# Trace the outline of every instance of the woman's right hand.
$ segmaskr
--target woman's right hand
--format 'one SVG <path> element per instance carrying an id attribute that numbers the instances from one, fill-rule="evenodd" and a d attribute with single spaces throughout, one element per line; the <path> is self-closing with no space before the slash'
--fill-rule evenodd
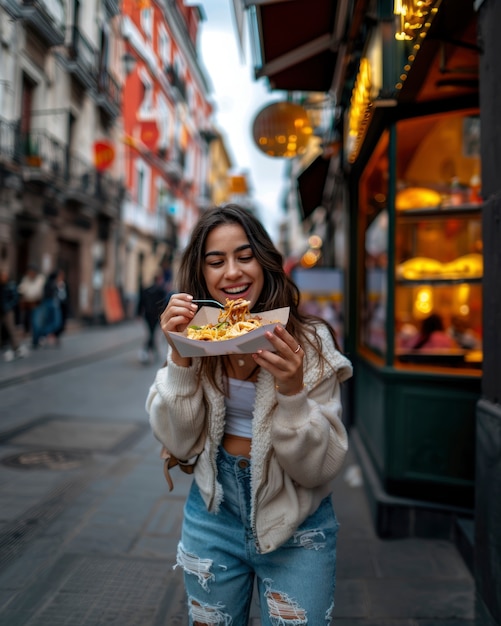
<path id="1" fill-rule="evenodd" d="M 172 348 L 172 360 L 177 364 L 183 366 L 189 366 L 191 363 L 191 358 L 182 358 L 170 340 L 168 332 L 183 332 L 191 321 L 198 309 L 198 305 L 192 303 L 193 296 L 185 293 L 177 293 L 172 295 L 166 307 L 160 317 L 160 326 L 167 340 L 170 344 Z"/>

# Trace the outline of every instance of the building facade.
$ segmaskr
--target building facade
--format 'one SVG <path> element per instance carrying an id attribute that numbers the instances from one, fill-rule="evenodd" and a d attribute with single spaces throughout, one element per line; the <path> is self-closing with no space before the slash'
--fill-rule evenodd
<path id="1" fill-rule="evenodd" d="M 125 81 L 123 102 L 124 164 L 126 196 L 123 205 L 123 242 L 121 266 L 121 279 L 126 299 L 132 302 L 144 282 L 151 281 L 154 271 L 162 263 L 172 263 L 177 250 L 184 247 L 192 227 L 201 212 L 212 201 L 209 187 L 210 145 L 215 136 L 212 126 L 212 108 L 208 80 L 199 62 L 197 50 L 197 38 L 203 14 L 198 6 L 185 6 L 183 2 L 152 2 L 123 2 L 122 33 L 125 44 L 125 53 L 133 62 Z"/>
<path id="2" fill-rule="evenodd" d="M 94 149 L 97 141 L 115 142 L 119 133 L 118 123 L 121 109 L 118 56 L 119 51 L 118 4 L 110 1 L 89 5 L 55 0 L 51 2 L 3 2 L 0 6 L 0 27 L 2 42 L 0 54 L 0 167 L 2 172 L 0 186 L 0 218 L 1 256 L 13 278 L 20 279 L 29 264 L 34 264 L 46 274 L 60 266 L 67 272 L 73 316 L 91 319 L 102 312 L 100 285 L 114 280 L 113 234 L 117 226 L 122 190 L 118 175 L 113 168 L 105 171 L 96 167 Z"/>
<path id="3" fill-rule="evenodd" d="M 182 249 L 201 210 L 229 198 L 229 182 L 225 179 L 232 164 L 223 138 L 213 126 L 210 86 L 198 56 L 198 36 L 203 13 L 198 6 L 186 6 L 182 0 L 150 2 L 103 0 L 86 4 L 77 0 L 45 0 L 35 3 L 22 0 L 1 0 L 0 15 L 0 261 L 18 282 L 32 263 L 45 274 L 61 266 L 66 272 L 71 302 L 71 317 L 87 323 L 115 322 L 135 315 L 138 293 L 160 267 L 174 263 L 177 252 Z"/>

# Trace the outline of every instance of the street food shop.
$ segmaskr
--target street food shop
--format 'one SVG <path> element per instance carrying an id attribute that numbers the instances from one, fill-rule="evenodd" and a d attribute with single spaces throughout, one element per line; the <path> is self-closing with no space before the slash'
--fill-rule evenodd
<path id="1" fill-rule="evenodd" d="M 482 359 L 482 209 L 476 25 L 473 9 L 464 3 L 414 2 L 400 0 L 380 19 L 367 40 L 344 120 L 344 153 L 350 194 L 351 282 L 349 291 L 352 333 L 348 340 L 356 360 L 353 396 L 354 437 L 372 493 L 372 502 L 378 531 L 382 536 L 409 535 L 420 520 L 440 526 L 445 536 L 456 516 L 471 516 L 474 507 L 475 413 L 481 387 Z"/>

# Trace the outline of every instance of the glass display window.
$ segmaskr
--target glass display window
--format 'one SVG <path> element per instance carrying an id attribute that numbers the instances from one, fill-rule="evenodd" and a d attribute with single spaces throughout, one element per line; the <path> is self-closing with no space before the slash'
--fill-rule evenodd
<path id="1" fill-rule="evenodd" d="M 483 271 L 479 139 L 480 130 L 478 112 L 463 111 L 400 121 L 396 123 L 390 158 L 390 131 L 385 131 L 367 164 L 359 183 L 359 248 L 363 253 L 360 275 L 360 303 L 359 344 L 375 356 L 383 357 L 386 363 L 405 368 L 432 369 L 448 367 L 480 370 L 482 362 L 482 281 Z"/>
<path id="2" fill-rule="evenodd" d="M 360 246 L 363 251 L 363 262 L 360 288 L 361 306 L 360 334 L 359 338 L 360 344 L 380 356 L 385 356 L 387 349 L 387 329 L 388 259 L 388 223 L 389 217 L 388 206 L 389 168 L 388 146 L 390 133 L 386 132 L 382 137 L 360 181 L 359 196 L 359 206 Z"/>

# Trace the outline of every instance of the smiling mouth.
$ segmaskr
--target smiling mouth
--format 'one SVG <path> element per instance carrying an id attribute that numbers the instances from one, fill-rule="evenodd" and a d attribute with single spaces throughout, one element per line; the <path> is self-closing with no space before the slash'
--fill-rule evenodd
<path id="1" fill-rule="evenodd" d="M 231 296 L 238 296 L 243 293 L 244 293 L 249 289 L 250 285 L 251 284 L 246 284 L 246 285 L 233 288 L 224 289 L 224 287 L 222 290 L 226 295 Z"/>

